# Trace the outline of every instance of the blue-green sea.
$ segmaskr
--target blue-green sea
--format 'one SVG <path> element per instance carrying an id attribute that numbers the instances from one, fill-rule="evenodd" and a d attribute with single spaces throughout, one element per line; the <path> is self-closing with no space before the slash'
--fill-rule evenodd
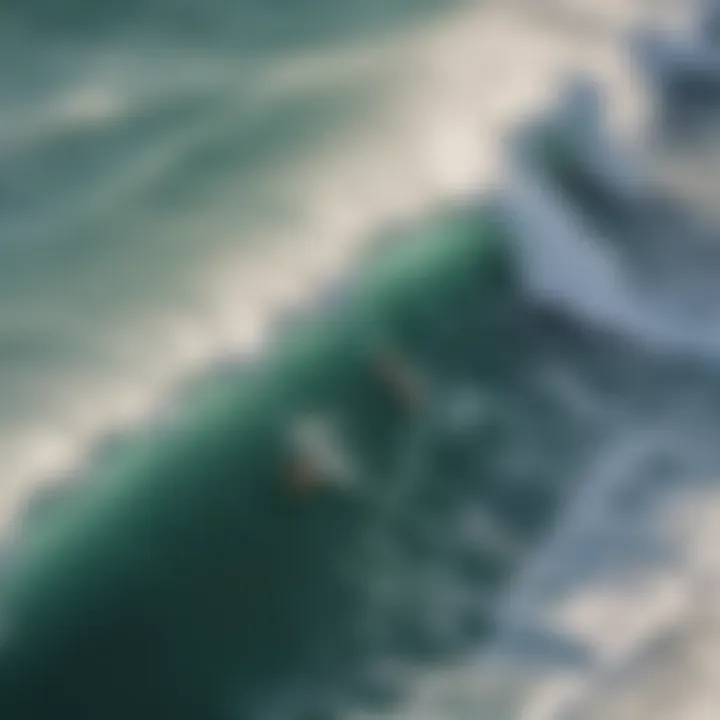
<path id="1" fill-rule="evenodd" d="M 66 595 L 16 595 L 0 581 L 0 711 L 10 720 L 60 718 L 312 720 L 378 718 L 472 720 L 678 719 L 715 716 L 719 636 L 714 618 L 720 448 L 720 250 L 717 220 L 662 173 L 678 159 L 650 163 L 663 190 L 624 206 L 568 171 L 561 183 L 513 177 L 504 151 L 515 127 L 557 102 L 556 91 L 577 71 L 599 78 L 620 136 L 640 99 L 625 52 L 626 31 L 651 17 L 640 2 L 535 3 L 446 0 L 159 0 L 122 3 L 8 0 L 0 5 L 0 501 L 4 579 L 26 571 L 30 588 L 70 587 Z M 483 251 L 453 276 L 412 277 L 413 302 L 393 315 L 373 315 L 363 342 L 397 350 L 397 364 L 422 378 L 425 402 L 406 416 L 379 391 L 356 356 L 352 294 L 393 243 L 467 248 L 468 240 Z M 275 426 L 288 420 L 284 394 L 310 397 L 318 386 L 349 443 L 349 482 L 297 496 L 284 491 Z M 77 558 L 40 578 L 23 558 L 51 557 L 69 506 L 92 515 L 93 502 L 137 520 L 91 528 Z M 284 341 L 325 315 L 331 319 L 321 354 L 283 384 Z M 88 606 L 71 595 L 84 563 L 103 570 L 88 581 Z M 624 139 L 637 153 L 648 138 L 639 132 Z"/>

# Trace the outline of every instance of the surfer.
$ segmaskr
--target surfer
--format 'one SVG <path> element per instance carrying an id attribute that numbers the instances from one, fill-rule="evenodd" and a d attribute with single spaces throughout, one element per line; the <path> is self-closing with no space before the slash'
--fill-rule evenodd
<path id="1" fill-rule="evenodd" d="M 356 472 L 347 450 L 339 437 L 336 424 L 329 416 L 319 413 L 306 415 L 298 419 L 290 428 L 291 461 L 290 484 L 293 489 L 304 491 L 330 485 L 347 489 L 356 485 Z"/>
<path id="2" fill-rule="evenodd" d="M 425 383 L 418 372 L 401 353 L 385 345 L 375 351 L 372 360 L 372 367 L 377 377 L 390 392 L 395 400 L 406 409 L 414 412 L 418 411 L 423 404 L 427 395 Z"/>

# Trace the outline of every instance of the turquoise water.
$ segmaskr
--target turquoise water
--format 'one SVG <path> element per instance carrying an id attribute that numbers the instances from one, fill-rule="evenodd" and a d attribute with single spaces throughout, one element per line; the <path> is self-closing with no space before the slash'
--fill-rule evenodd
<path id="1" fill-rule="evenodd" d="M 403 683 L 382 671 L 388 661 L 420 666 L 462 658 L 496 633 L 494 604 L 500 592 L 547 527 L 570 488 L 555 475 L 592 441 L 591 428 L 573 426 L 565 408 L 538 387 L 533 368 L 597 353 L 596 344 L 562 319 L 527 305 L 506 261 L 502 229 L 489 210 L 457 208 L 412 240 L 413 266 L 381 253 L 316 339 L 312 327 L 298 329 L 296 341 L 283 340 L 261 364 L 209 378 L 178 403 L 170 426 L 152 426 L 95 456 L 77 488 L 51 498 L 28 517 L 3 600 L 13 624 L 5 639 L 4 695 L 9 711 L 20 717 L 79 707 L 114 717 L 147 712 L 186 717 L 259 717 L 280 696 L 299 694 L 286 716 L 310 717 L 356 707 L 384 710 L 402 695 Z M 330 486 L 313 492 L 292 490 L 286 434 L 294 415 L 329 411 L 344 438 L 359 476 L 351 489 Z M 420 409 L 403 408 L 372 367 L 375 338 L 383 338 L 428 379 L 429 389 Z M 537 455 L 535 468 L 506 466 L 514 453 Z M 433 253 L 424 258 L 423 241 Z"/>
<path id="2" fill-rule="evenodd" d="M 622 716 L 613 699 L 644 648 L 642 637 L 624 654 L 604 647 L 614 636 L 637 637 L 622 615 L 564 624 L 556 616 L 587 590 L 599 606 L 618 574 L 671 573 L 678 547 L 667 549 L 657 513 L 697 495 L 714 507 L 712 476 L 720 466 L 713 430 L 718 417 L 715 231 L 693 226 L 686 210 L 661 199 L 640 207 L 608 204 L 592 183 L 560 182 L 553 190 L 587 221 L 584 232 L 569 233 L 526 198 L 533 244 L 523 246 L 489 204 L 456 199 L 505 133 L 498 117 L 518 118 L 511 89 L 553 83 L 538 70 L 561 42 L 551 31 L 563 13 L 527 27 L 512 12 L 507 22 L 471 3 L 369 2 L 353 5 L 317 1 L 300 3 L 4 4 L 3 9 L 0 144 L 0 449 L 3 518 L 10 524 L 0 664 L 0 704 L 8 717 L 167 717 L 290 720 L 343 717 L 552 718 Z M 350 470 L 340 483 L 297 492 L 289 431 L 297 417 L 320 413 L 341 436 Z M 377 349 L 387 349 L 399 370 L 421 378 L 422 403 L 406 405 L 377 365 Z M 538 698 L 557 678 L 573 680 L 575 695 L 556 704 Z M 637 601 L 645 618 L 654 614 L 654 593 Z"/>

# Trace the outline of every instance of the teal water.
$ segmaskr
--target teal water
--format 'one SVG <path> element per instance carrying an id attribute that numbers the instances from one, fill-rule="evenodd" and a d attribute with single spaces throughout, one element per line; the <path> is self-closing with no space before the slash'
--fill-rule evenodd
<path id="1" fill-rule="evenodd" d="M 712 476 L 720 465 L 713 431 L 718 415 L 716 304 L 717 253 L 680 209 L 662 199 L 644 208 L 618 208 L 578 178 L 554 188 L 589 222 L 588 236 L 555 234 L 550 214 L 533 215 L 535 244 L 520 246 L 486 204 L 447 197 L 466 185 L 504 131 L 493 114 L 522 115 L 508 99 L 515 84 L 539 89 L 552 73 L 538 70 L 559 42 L 547 22 L 536 25 L 482 14 L 472 3 L 368 2 L 354 6 L 316 1 L 301 3 L 4 4 L 2 11 L 0 158 L 0 448 L 3 515 L 10 526 L 0 661 L 0 705 L 6 717 L 151 717 L 297 719 L 348 717 L 527 718 L 603 717 L 619 717 L 643 638 L 624 653 L 604 646 L 629 619 L 598 613 L 594 624 L 557 620 L 557 605 L 586 590 L 599 605 L 616 574 L 670 573 L 678 562 L 649 517 L 696 494 L 714 507 Z M 297 414 L 328 413 L 347 446 L 352 480 L 305 493 L 289 489 L 287 432 Z M 425 381 L 422 407 L 405 409 L 373 367 L 372 347 L 385 345 Z M 542 693 L 558 678 L 573 681 L 575 695 L 554 705 Z M 418 249 L 419 263 L 398 283 L 405 244 Z M 640 594 L 638 615 L 653 616 L 653 601 Z"/>
<path id="2" fill-rule="evenodd" d="M 179 400 L 170 426 L 150 427 L 94 455 L 87 472 L 28 516 L 8 578 L 3 605 L 13 621 L 5 639 L 3 687 L 7 711 L 21 717 L 84 709 L 113 718 L 151 712 L 182 717 L 333 716 L 351 707 L 385 710 L 402 696 L 404 682 L 383 670 L 390 662 L 424 667 L 464 657 L 494 635 L 497 596 L 546 529 L 571 488 L 560 479 L 593 441 L 592 427 L 577 425 L 562 403 L 544 393 L 534 370 L 598 354 L 598 342 L 562 319 L 526 304 L 501 247 L 503 231 L 489 210 L 456 208 L 423 233 L 432 255 L 413 265 L 399 265 L 382 252 L 321 331 L 298 327 L 295 341 L 284 338 L 258 368 L 244 367 L 208 379 Z M 351 489 L 330 487 L 304 492 L 291 489 L 285 433 L 295 414 L 331 412 L 359 476 Z M 370 354 L 377 337 L 384 338 L 428 378 L 429 390 L 421 409 L 404 409 L 374 373 Z M 534 466 L 507 464 L 516 452 L 538 459 Z M 294 697 L 287 711 L 266 709 L 287 696 Z M 600 382 L 607 359 L 586 370 Z M 421 258 L 422 236 L 410 247 Z"/>

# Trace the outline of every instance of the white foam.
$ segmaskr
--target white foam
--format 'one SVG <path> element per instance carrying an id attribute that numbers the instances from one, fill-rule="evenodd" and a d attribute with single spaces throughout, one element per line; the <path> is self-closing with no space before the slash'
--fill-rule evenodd
<path id="1" fill-rule="evenodd" d="M 328 138 L 308 161 L 296 162 L 273 180 L 274 197 L 291 209 L 292 222 L 269 224 L 255 233 L 255 250 L 220 253 L 206 268 L 197 268 L 198 290 L 206 310 L 193 320 L 185 313 L 155 317 L 152 311 L 113 327 L 121 343 L 117 351 L 134 358 L 124 377 L 96 378 L 91 393 L 82 378 L 60 378 L 70 405 L 49 395 L 43 433 L 52 433 L 46 418 L 57 418 L 57 439 L 48 445 L 64 444 L 64 452 L 53 451 L 52 458 L 79 458 L 95 436 L 118 423 L 136 421 L 151 410 L 176 379 L 198 369 L 209 357 L 252 350 L 261 343 L 269 315 L 285 307 L 295 307 L 348 265 L 367 234 L 388 218 L 411 215 L 442 197 L 491 183 L 499 165 L 498 142 L 508 121 L 519 112 L 527 112 L 546 96 L 557 74 L 580 57 L 597 64 L 588 44 L 539 33 L 511 8 L 483 5 L 387 40 L 307 55 L 263 71 L 268 93 L 301 92 L 323 85 L 341 87 L 383 77 L 392 83 L 393 93 L 379 93 L 376 108 L 343 133 Z M 69 122 L 106 122 L 161 90 L 163 73 L 174 67 L 163 96 L 194 83 L 220 87 L 237 75 L 224 58 L 178 58 L 156 63 L 157 72 L 136 74 L 137 85 L 130 85 L 121 56 L 98 64 L 104 83 L 91 82 L 59 98 L 55 114 Z M 52 461 L 38 465 L 39 447 L 24 446 L 20 438 L 35 435 L 33 423 L 6 434 L 0 453 L 6 480 L 1 491 L 6 515 L 38 474 L 52 472 Z M 148 178 L 164 163 L 174 146 L 172 137 L 146 161 Z M 113 188 L 105 188 L 104 203 L 112 202 Z"/>

